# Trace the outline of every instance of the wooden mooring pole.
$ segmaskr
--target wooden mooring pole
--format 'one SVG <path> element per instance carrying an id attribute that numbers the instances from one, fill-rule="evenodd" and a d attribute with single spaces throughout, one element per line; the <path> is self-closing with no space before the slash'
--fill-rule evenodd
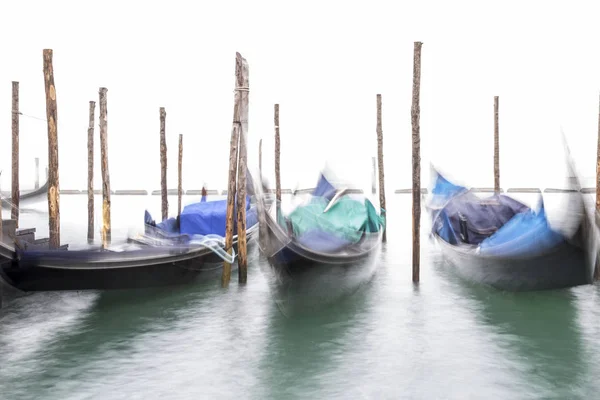
<path id="1" fill-rule="evenodd" d="M 17 229 L 19 226 L 19 198 L 20 194 L 19 185 L 19 82 L 13 80 L 12 85 L 12 172 L 11 184 L 12 182 L 11 201 L 12 204 L 11 209 L 11 218 L 15 220 L 15 225 Z"/>
<path id="2" fill-rule="evenodd" d="M 94 187 L 93 183 L 94 151 L 94 132 L 95 110 L 95 101 L 89 101 L 89 122 L 87 134 L 88 166 L 88 183 L 87 187 L 88 207 L 88 229 L 87 236 L 88 242 L 92 242 L 94 239 Z"/>
<path id="3" fill-rule="evenodd" d="M 597 179 L 596 186 L 596 208 L 595 206 L 596 214 L 600 211 L 600 96 L 599 99 L 599 104 L 598 125 L 597 148 L 597 156 L 596 181 Z M 600 280 L 600 263 L 596 262 L 594 273 L 594 280 Z M 594 218 L 593 220 L 595 221 L 598 219 Z M 596 217 L 597 215 L 593 216 Z"/>
<path id="4" fill-rule="evenodd" d="M 387 215 L 386 208 L 385 194 L 384 175 L 383 150 L 382 116 L 382 103 L 381 94 L 377 94 L 376 98 L 377 102 L 377 125 L 376 129 L 377 133 L 378 151 L 378 158 L 379 180 L 379 194 L 380 206 L 381 212 Z M 388 239 L 386 238 L 387 228 L 384 228 L 383 236 L 382 239 L 384 243 Z"/>
<path id="5" fill-rule="evenodd" d="M 500 193 L 500 179 L 499 156 L 499 96 L 495 96 L 494 99 L 494 189 L 495 193 Z"/>
<path id="6" fill-rule="evenodd" d="M 242 73 L 238 78 L 236 86 L 239 86 L 240 95 L 239 120 L 240 128 L 238 159 L 237 194 L 237 223 L 238 245 L 238 281 L 243 284 L 247 282 L 247 248 L 246 225 L 246 199 L 247 179 L 246 175 L 247 167 L 247 141 L 248 121 L 249 99 L 249 68 L 246 60 L 239 55 L 239 58 L 242 64 Z M 234 113 L 234 123 L 237 117 Z"/>
<path id="7" fill-rule="evenodd" d="M 178 167 L 178 214 L 176 215 L 181 215 L 182 203 L 182 168 L 183 146 L 183 135 L 179 133 L 179 144 Z"/>
<path id="8" fill-rule="evenodd" d="M 412 256 L 413 260 L 412 277 L 412 281 L 416 283 L 420 281 L 420 223 L 421 209 L 420 198 L 421 194 L 420 185 L 420 90 L 421 64 L 421 52 L 422 42 L 414 42 L 413 81 L 411 114 L 412 130 L 412 168 L 413 172 L 412 176 L 413 180 L 412 189 L 412 233 L 413 237 Z"/>
<path id="9" fill-rule="evenodd" d="M 166 220 L 168 217 L 168 196 L 167 187 L 167 149 L 165 131 L 165 126 L 166 112 L 164 107 L 160 107 L 160 155 L 161 177 L 161 201 L 162 221 Z"/>
<path id="10" fill-rule="evenodd" d="M 274 117 L 275 139 L 275 174 L 276 192 L 277 210 L 279 210 L 279 205 L 281 201 L 281 193 L 280 170 L 280 137 L 279 114 L 279 104 L 274 104 Z"/>
<path id="11" fill-rule="evenodd" d="M 101 161 L 102 187 L 103 204 L 102 213 L 103 218 L 102 233 L 102 245 L 105 249 L 111 241 L 111 210 L 109 169 L 108 160 L 107 127 L 107 90 L 104 86 L 99 89 L 99 99 L 100 119 L 99 123 L 100 133 Z"/>
<path id="12" fill-rule="evenodd" d="M 600 212 L 600 96 L 599 99 L 599 103 L 598 126 L 597 149 L 597 159 L 596 178 L 597 182 L 596 183 L 596 212 Z"/>
<path id="13" fill-rule="evenodd" d="M 234 216 L 234 201 L 236 197 L 236 176 L 238 160 L 238 149 L 239 139 L 244 124 L 247 124 L 248 105 L 243 105 L 242 95 L 248 92 L 248 66 L 246 61 L 240 54 L 236 52 L 236 66 L 235 70 L 236 82 L 234 98 L 234 112 L 230 148 L 227 200 L 226 217 L 226 225 L 225 248 L 228 253 L 231 254 L 233 245 L 233 233 L 235 221 Z M 231 264 L 224 261 L 222 276 L 222 286 L 226 288 L 229 284 L 231 272 Z M 239 240 L 240 236 L 238 231 L 238 253 L 239 251 Z"/>
<path id="14" fill-rule="evenodd" d="M 48 196 L 49 218 L 49 249 L 56 249 L 60 247 L 60 223 L 59 190 L 59 171 L 57 125 L 57 109 L 56 92 L 54 83 L 53 68 L 53 49 L 43 49 L 43 66 L 46 100 L 46 108 L 48 136 Z"/>

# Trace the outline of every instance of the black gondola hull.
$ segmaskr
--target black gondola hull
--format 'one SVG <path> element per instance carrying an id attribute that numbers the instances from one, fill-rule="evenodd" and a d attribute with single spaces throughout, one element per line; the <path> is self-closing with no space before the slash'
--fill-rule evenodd
<path id="1" fill-rule="evenodd" d="M 266 208 L 258 212 L 262 231 L 260 239 L 262 253 L 269 262 L 261 264 L 267 276 L 271 277 L 270 281 L 271 291 L 278 306 L 285 313 L 300 309 L 319 307 L 337 300 L 353 293 L 372 278 L 377 268 L 381 246 L 382 232 L 367 235 L 359 244 L 349 247 L 338 253 L 328 254 L 314 251 L 302 246 L 284 232 Z"/>
<path id="2" fill-rule="evenodd" d="M 565 241 L 550 251 L 535 255 L 520 257 L 487 257 L 476 254 L 474 250 L 450 245 L 436 235 L 436 239 L 440 247 L 443 258 L 454 268 L 458 275 L 467 280 L 491 286 L 498 289 L 508 291 L 527 291 L 557 289 L 588 284 L 592 282 L 592 264 L 588 258 L 588 254 L 580 247 Z"/>
<path id="3" fill-rule="evenodd" d="M 44 291 L 97 290 L 132 289 L 186 284 L 202 276 L 213 276 L 221 271 L 223 262 L 215 253 L 206 249 L 191 250 L 183 247 L 170 250 L 150 248 L 138 252 L 135 258 L 128 258 L 128 252 L 120 259 L 120 253 L 107 252 L 57 251 L 53 256 L 51 252 L 44 252 L 42 256 L 26 257 L 5 265 L 1 271 L 3 280 L 10 285 L 24 292 Z M 247 232 L 249 250 L 255 242 L 254 238 L 257 231 L 257 226 Z M 237 236 L 233 246 L 237 254 Z"/>

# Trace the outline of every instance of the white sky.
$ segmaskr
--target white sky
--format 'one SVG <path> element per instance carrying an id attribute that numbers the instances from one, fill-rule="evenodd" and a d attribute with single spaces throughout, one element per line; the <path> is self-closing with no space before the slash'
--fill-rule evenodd
<path id="1" fill-rule="evenodd" d="M 108 142 L 112 189 L 158 189 L 160 185 L 159 140 L 159 106 L 167 109 L 168 187 L 176 188 L 178 134 L 184 134 L 184 189 L 199 188 L 204 181 L 210 188 L 225 189 L 233 102 L 235 51 L 241 52 L 250 65 L 249 164 L 257 167 L 258 141 L 263 137 L 263 165 L 273 183 L 273 104 L 279 102 L 282 143 L 282 186 L 311 186 L 326 159 L 338 166 L 339 173 L 369 188 L 371 159 L 376 153 L 375 94 L 382 93 L 386 183 L 387 191 L 411 186 L 411 102 L 413 41 L 422 40 L 421 141 L 423 185 L 427 185 L 430 160 L 473 186 L 493 186 L 493 95 L 500 95 L 501 186 L 562 186 L 562 162 L 558 132 L 563 126 L 587 185 L 594 184 L 600 79 L 600 9 L 593 2 L 509 1 L 422 1 L 404 2 L 308 1 L 300 2 L 233 1 L 203 2 L 181 1 L 4 1 L 0 7 L 1 66 L 0 70 L 0 150 L 3 190 L 10 189 L 10 125 L 11 80 L 21 81 L 20 106 L 22 113 L 45 118 L 42 48 L 53 48 L 59 127 L 60 187 L 67 190 L 86 188 L 88 101 L 98 101 L 98 87 L 108 87 Z M 41 157 L 41 178 L 47 158 L 47 129 L 44 121 L 21 116 L 21 189 L 33 187 L 34 157 Z M 99 138 L 96 123 L 95 186 L 100 189 Z"/>

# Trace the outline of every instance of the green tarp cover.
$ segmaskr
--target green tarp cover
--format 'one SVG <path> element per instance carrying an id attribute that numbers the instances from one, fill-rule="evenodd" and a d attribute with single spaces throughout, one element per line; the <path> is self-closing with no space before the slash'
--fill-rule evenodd
<path id="1" fill-rule="evenodd" d="M 308 204 L 298 207 L 289 214 L 288 219 L 292 224 L 294 235 L 298 237 L 308 232 L 318 230 L 334 235 L 354 243 L 360 239 L 364 232 L 370 233 L 379 231 L 380 225 L 383 226 L 385 220 L 383 216 L 378 215 L 372 203 L 367 199 L 363 201 L 353 199 L 348 196 L 341 196 L 326 213 L 323 213 L 328 204 L 328 200 L 322 197 L 313 197 Z"/>

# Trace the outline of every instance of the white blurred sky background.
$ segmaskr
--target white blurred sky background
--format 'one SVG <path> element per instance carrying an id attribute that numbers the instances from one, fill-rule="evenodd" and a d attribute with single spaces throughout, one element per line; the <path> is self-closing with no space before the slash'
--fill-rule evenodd
<path id="1" fill-rule="evenodd" d="M 235 51 L 247 58 L 250 68 L 249 163 L 254 168 L 258 163 L 258 141 L 263 138 L 263 168 L 273 183 L 273 103 L 280 103 L 282 187 L 311 187 L 325 161 L 329 161 L 341 177 L 354 180 L 359 187 L 370 188 L 371 157 L 377 154 L 375 94 L 382 93 L 386 190 L 411 187 L 411 107 L 413 41 L 422 41 L 421 146 L 423 184 L 427 186 L 430 160 L 471 186 L 493 186 L 493 95 L 500 95 L 500 162 L 502 187 L 562 187 L 564 175 L 559 131 L 562 125 L 587 186 L 594 185 L 600 80 L 600 5 L 590 1 L 402 1 L 306 1 L 302 2 L 232 1 L 204 2 L 182 1 L 46 1 L 3 1 L 0 6 L 0 163 L 3 191 L 10 188 L 11 104 L 11 80 L 20 81 L 20 110 L 25 114 L 45 118 L 42 48 L 53 48 L 59 127 L 60 187 L 64 189 L 86 189 L 88 100 L 98 101 L 98 87 L 108 87 L 108 134 L 111 189 L 160 189 L 159 134 L 159 106 L 167 110 L 168 187 L 176 188 L 178 134 L 184 134 L 184 189 L 197 189 L 205 182 L 210 189 L 226 189 L 233 100 Z M 34 157 L 40 157 L 42 181 L 47 160 L 47 123 L 21 116 L 21 189 L 34 186 Z M 96 119 L 95 188 L 101 188 L 99 134 Z"/>

